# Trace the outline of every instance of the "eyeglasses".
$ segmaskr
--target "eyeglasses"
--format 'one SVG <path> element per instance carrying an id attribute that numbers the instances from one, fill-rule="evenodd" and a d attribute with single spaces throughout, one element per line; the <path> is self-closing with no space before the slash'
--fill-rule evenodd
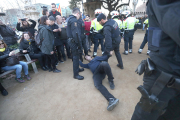
<path id="1" fill-rule="evenodd" d="M 0 45 L 4 44 L 3 45 L 5 44 L 3 43 L 1 43 Z"/>

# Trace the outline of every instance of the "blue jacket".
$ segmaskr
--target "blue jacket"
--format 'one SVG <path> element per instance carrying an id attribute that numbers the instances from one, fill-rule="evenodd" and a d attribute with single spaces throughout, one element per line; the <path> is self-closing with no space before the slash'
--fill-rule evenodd
<path id="1" fill-rule="evenodd" d="M 80 60 L 79 63 L 81 67 L 90 69 L 92 72 L 93 74 L 97 68 L 102 61 L 107 61 L 109 57 L 107 56 L 109 55 L 105 55 L 103 56 L 97 56 L 93 59 L 87 64 L 83 64 Z"/>

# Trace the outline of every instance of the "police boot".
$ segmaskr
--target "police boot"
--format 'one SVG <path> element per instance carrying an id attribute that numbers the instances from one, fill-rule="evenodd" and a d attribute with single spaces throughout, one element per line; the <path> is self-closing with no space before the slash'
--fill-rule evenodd
<path id="1" fill-rule="evenodd" d="M 113 80 L 109 81 L 111 91 L 112 90 L 114 90 L 115 86 L 113 81 L 111 81 Z"/>
<path id="2" fill-rule="evenodd" d="M 97 52 L 94 52 L 93 57 L 96 57 L 97 56 Z"/>
<path id="3" fill-rule="evenodd" d="M 140 55 L 142 53 L 142 49 L 139 49 L 138 52 Z"/>
<path id="4" fill-rule="evenodd" d="M 132 53 L 132 49 L 129 49 L 129 53 Z"/>
<path id="5" fill-rule="evenodd" d="M 124 69 L 124 67 L 119 65 L 118 63 L 117 66 L 118 67 L 121 69 Z"/>
<path id="6" fill-rule="evenodd" d="M 128 51 L 124 51 L 123 53 L 124 55 L 128 55 Z"/>
<path id="7" fill-rule="evenodd" d="M 75 78 L 73 79 L 83 80 L 85 78 L 83 76 L 78 75 L 73 77 Z"/>
<path id="8" fill-rule="evenodd" d="M 79 68 L 79 72 L 85 71 L 84 70 L 84 68 Z"/>
<path id="9" fill-rule="evenodd" d="M 108 111 L 112 111 L 116 106 L 119 102 L 119 99 L 113 98 L 109 98 L 109 104 L 107 108 Z"/>
<path id="10" fill-rule="evenodd" d="M 150 53 L 150 50 L 147 50 L 147 55 L 151 54 Z"/>

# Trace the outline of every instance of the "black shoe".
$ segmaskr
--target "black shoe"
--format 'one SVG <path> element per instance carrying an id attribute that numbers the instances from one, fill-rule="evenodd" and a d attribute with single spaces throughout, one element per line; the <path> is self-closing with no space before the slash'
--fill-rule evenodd
<path id="1" fill-rule="evenodd" d="M 118 63 L 117 66 L 118 67 L 121 69 L 124 69 L 123 65 L 121 68 L 120 65 Z"/>
<path id="2" fill-rule="evenodd" d="M 47 66 L 44 67 L 48 70 L 49 70 L 49 67 Z"/>
<path id="3" fill-rule="evenodd" d="M 98 55 L 93 55 L 93 57 L 96 57 Z"/>
<path id="4" fill-rule="evenodd" d="M 79 72 L 85 71 L 84 70 L 84 68 L 79 68 Z"/>
<path id="5" fill-rule="evenodd" d="M 79 80 L 83 80 L 85 78 L 83 76 L 77 75 L 78 76 L 74 76 L 74 78 Z"/>
<path id="6" fill-rule="evenodd" d="M 92 52 L 90 49 L 87 51 Z"/>
<path id="7" fill-rule="evenodd" d="M 64 57 L 63 60 L 66 61 L 66 57 Z"/>
<path id="8" fill-rule="evenodd" d="M 109 81 L 111 91 L 112 90 L 114 90 L 115 86 L 113 81 Z"/>
<path id="9" fill-rule="evenodd" d="M 72 59 L 71 55 L 70 57 L 69 55 L 68 59 Z"/>
<path id="10" fill-rule="evenodd" d="M 3 96 L 7 96 L 8 94 L 8 93 L 5 89 L 1 91 L 1 93 Z"/>
<path id="11" fill-rule="evenodd" d="M 45 67 L 41 67 L 42 70 L 46 71 L 49 70 Z"/>
<path id="12" fill-rule="evenodd" d="M 107 108 L 108 111 L 112 111 L 116 106 L 119 102 L 119 99 L 113 98 L 109 98 L 109 104 Z"/>
<path id="13" fill-rule="evenodd" d="M 56 67 L 56 69 L 52 71 L 55 73 L 58 73 L 62 71 L 60 69 L 59 71 Z"/>
<path id="14" fill-rule="evenodd" d="M 53 71 L 53 69 L 51 68 L 49 68 L 49 72 Z"/>

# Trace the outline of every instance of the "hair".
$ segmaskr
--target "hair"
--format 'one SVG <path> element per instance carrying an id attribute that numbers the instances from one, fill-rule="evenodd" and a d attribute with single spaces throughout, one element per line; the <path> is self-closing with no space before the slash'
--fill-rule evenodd
<path id="1" fill-rule="evenodd" d="M 22 22 L 22 26 L 23 28 L 30 27 L 30 25 L 27 20 L 26 23 L 27 21 L 27 26 L 24 26 L 23 21 Z"/>
<path id="2" fill-rule="evenodd" d="M 85 15 L 89 17 L 91 16 L 89 15 Z"/>
<path id="3" fill-rule="evenodd" d="M 7 48 L 7 44 L 2 40 L 0 39 L 1 42 L 4 43 L 4 47 Z"/>
<path id="4" fill-rule="evenodd" d="M 22 36 L 19 42 L 20 44 L 24 39 L 24 34 L 28 34 L 31 40 L 32 36 L 30 32 L 23 32 Z"/>
<path id="5" fill-rule="evenodd" d="M 80 13 L 80 12 L 79 8 L 74 8 L 72 12 L 74 14 Z"/>
<path id="6" fill-rule="evenodd" d="M 57 4 L 53 3 L 50 5 L 55 5 L 56 8 L 56 5 Z"/>
<path id="7" fill-rule="evenodd" d="M 64 15 L 62 18 L 65 18 L 66 21 L 66 17 Z"/>
<path id="8" fill-rule="evenodd" d="M 62 16 L 58 15 L 57 14 L 56 19 L 57 21 L 58 17 L 61 17 L 62 19 Z"/>
<path id="9" fill-rule="evenodd" d="M 48 12 L 48 9 L 47 8 L 43 8 L 42 13 L 42 15 L 46 15 L 46 12 Z"/>
<path id="10" fill-rule="evenodd" d="M 48 17 L 45 15 L 43 15 L 40 19 L 40 24 L 45 25 L 46 25 L 45 21 L 46 22 L 47 19 L 48 21 Z"/>

